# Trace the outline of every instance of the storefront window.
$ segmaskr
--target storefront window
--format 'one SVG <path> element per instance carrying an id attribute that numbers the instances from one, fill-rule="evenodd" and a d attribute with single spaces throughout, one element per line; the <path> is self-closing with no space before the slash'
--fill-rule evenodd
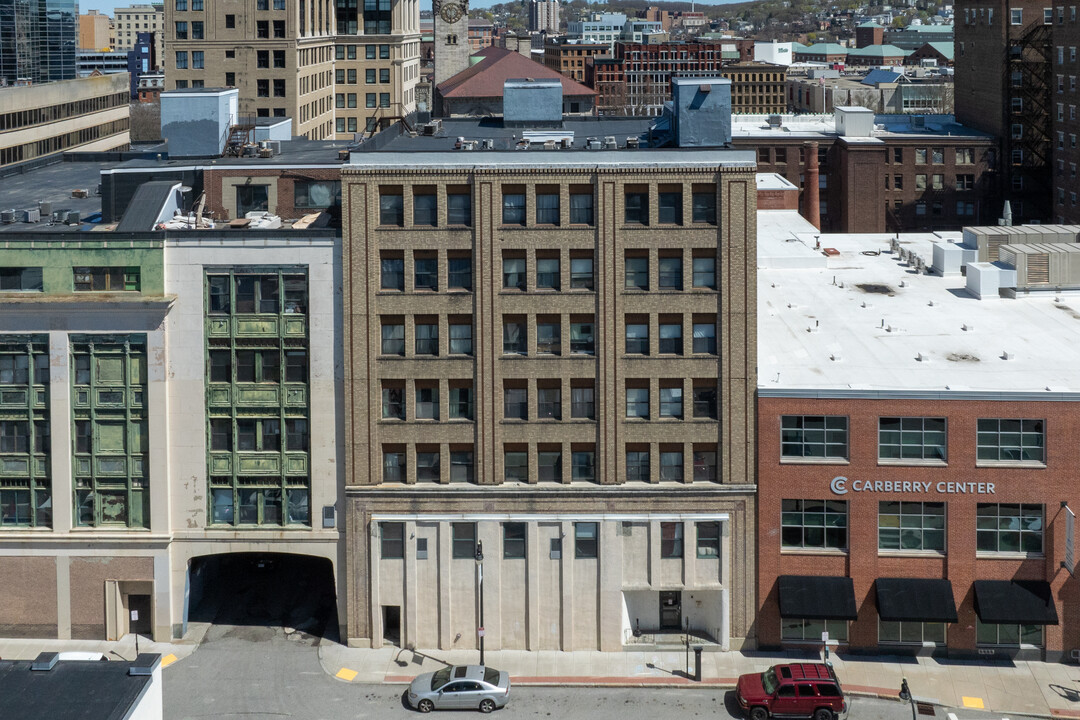
<path id="1" fill-rule="evenodd" d="M 1039 625 L 1011 624 L 988 624 L 976 619 L 977 645 L 992 645 L 1015 646 L 1025 645 L 1043 647 L 1043 626 Z"/>
<path id="2" fill-rule="evenodd" d="M 903 644 L 910 643 L 919 644 L 927 642 L 944 645 L 946 637 L 945 624 L 941 622 L 895 621 L 879 620 L 878 639 L 880 644 Z"/>
<path id="3" fill-rule="evenodd" d="M 807 641 L 821 643 L 822 632 L 828 632 L 831 640 L 846 642 L 848 638 L 848 625 L 847 621 L 793 618 L 781 618 L 781 636 L 784 641 Z"/>

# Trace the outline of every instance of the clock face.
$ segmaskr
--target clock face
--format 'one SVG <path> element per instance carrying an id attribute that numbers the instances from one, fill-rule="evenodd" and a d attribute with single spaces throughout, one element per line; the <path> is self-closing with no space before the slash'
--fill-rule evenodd
<path id="1" fill-rule="evenodd" d="M 444 21 L 448 23 L 454 23 L 462 17 L 463 11 L 459 5 L 452 3 L 442 4 L 441 15 Z"/>

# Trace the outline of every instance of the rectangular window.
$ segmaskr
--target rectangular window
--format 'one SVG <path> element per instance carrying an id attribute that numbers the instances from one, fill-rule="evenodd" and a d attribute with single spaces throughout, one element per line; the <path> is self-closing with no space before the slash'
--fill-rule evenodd
<path id="1" fill-rule="evenodd" d="M 701 192 L 695 190 L 692 197 L 692 219 L 694 223 L 705 223 L 714 225 L 717 223 L 716 204 L 716 198 L 715 191 Z"/>
<path id="2" fill-rule="evenodd" d="M 697 541 L 696 542 L 696 556 L 699 558 L 719 558 L 720 552 L 720 523 L 715 521 L 696 522 Z"/>
<path id="3" fill-rule="evenodd" d="M 878 514 L 879 535 L 878 546 L 880 550 L 893 550 L 914 551 L 923 550 L 945 552 L 945 504 L 941 502 L 914 502 L 880 501 Z"/>
<path id="4" fill-rule="evenodd" d="M 922 165 L 927 164 L 928 158 L 928 150 L 925 148 L 915 148 L 915 160 L 916 164 Z"/>
<path id="5" fill-rule="evenodd" d="M 526 325 L 524 321 L 513 321 L 504 321 L 503 326 L 503 353 L 523 355 L 527 353 Z"/>
<path id="6" fill-rule="evenodd" d="M 626 192 L 624 198 L 624 223 L 629 224 L 648 225 L 649 216 L 648 199 L 648 192 Z"/>
<path id="7" fill-rule="evenodd" d="M 977 509 L 977 552 L 1031 553 L 1038 554 L 1043 552 L 1044 510 L 1042 505 L 1034 504 L 985 504 L 979 503 Z"/>
<path id="8" fill-rule="evenodd" d="M 575 289 L 592 290 L 594 285 L 593 259 L 590 257 L 571 257 L 570 261 L 571 279 L 571 289 Z"/>
<path id="9" fill-rule="evenodd" d="M 449 326 L 450 330 L 450 334 L 449 353 L 453 355 L 471 355 L 473 350 L 472 324 L 464 322 L 451 322 Z"/>
<path id="10" fill-rule="evenodd" d="M 716 335 L 716 326 L 714 322 L 700 323 L 695 322 L 693 325 L 693 352 L 696 354 L 709 354 L 713 355 L 717 354 Z"/>
<path id="11" fill-rule="evenodd" d="M 405 524 L 400 522 L 380 522 L 381 542 L 381 559 L 404 559 L 404 530 Z"/>
<path id="12" fill-rule="evenodd" d="M 517 482 L 528 483 L 528 452 L 523 450 L 517 451 L 512 451 L 508 450 L 504 452 L 504 482 Z"/>
<path id="13" fill-rule="evenodd" d="M 626 450 L 626 463 L 627 481 L 649 482 L 650 478 L 650 454 L 648 450 Z"/>
<path id="14" fill-rule="evenodd" d="M 844 460 L 848 459 L 848 418 L 844 416 L 782 416 L 781 421 L 781 455 L 785 458 L 815 458 Z"/>
<path id="15" fill-rule="evenodd" d="M 595 482 L 595 455 L 594 451 L 573 451 L 571 455 L 572 473 L 572 480 L 575 482 Z"/>
<path id="16" fill-rule="evenodd" d="M 512 289 L 522 291 L 526 290 L 526 259 L 522 256 L 509 256 L 504 252 L 503 263 L 503 289 Z"/>
<path id="17" fill-rule="evenodd" d="M 184 40 L 188 39 L 188 22 L 175 22 L 175 36 L 177 40 Z"/>
<path id="18" fill-rule="evenodd" d="M 393 355 L 404 356 L 405 352 L 405 336 L 404 338 L 405 327 L 403 323 L 397 320 L 391 321 L 384 319 L 381 326 L 381 352 L 385 355 Z"/>
<path id="19" fill-rule="evenodd" d="M 562 453 L 556 450 L 540 450 L 537 455 L 538 463 L 538 480 L 542 482 L 561 482 L 562 476 Z"/>
<path id="20" fill-rule="evenodd" d="M 571 354 L 576 354 L 593 355 L 595 351 L 594 332 L 594 324 L 591 322 L 571 322 L 570 327 L 570 350 Z"/>
<path id="21" fill-rule="evenodd" d="M 659 388 L 660 396 L 660 417 L 680 419 L 683 417 L 683 388 L 679 386 L 662 387 Z"/>
<path id="22" fill-rule="evenodd" d="M 536 289 L 559 290 L 561 286 L 561 282 L 560 261 L 559 257 L 542 257 L 538 256 L 536 259 Z"/>
<path id="23" fill-rule="evenodd" d="M 661 322 L 659 325 L 659 352 L 663 354 L 683 355 L 683 350 L 682 324 L 677 323 L 667 323 Z"/>
<path id="24" fill-rule="evenodd" d="M 468 450 L 458 451 L 452 450 L 450 456 L 451 465 L 450 476 L 451 483 L 470 483 L 474 482 L 474 453 Z"/>
<path id="25" fill-rule="evenodd" d="M 649 391 L 648 387 L 627 387 L 626 392 L 626 418 L 635 418 L 648 419 L 649 415 Z"/>
<path id="26" fill-rule="evenodd" d="M 980 418 L 977 423 L 977 457 L 979 461 L 1028 462 L 1045 463 L 1045 429 L 1043 420 L 1035 419 L 986 419 Z"/>
<path id="27" fill-rule="evenodd" d="M 175 52 L 175 69 L 188 69 L 188 53 L 185 51 Z"/>
<path id="28" fill-rule="evenodd" d="M 439 390 L 437 386 L 418 386 L 415 390 L 415 418 L 419 420 L 439 420 Z"/>
<path id="29" fill-rule="evenodd" d="M 456 192 L 448 192 L 447 197 L 447 221 L 449 225 L 456 225 L 471 226 L 471 195 L 468 193 Z"/>
<path id="30" fill-rule="evenodd" d="M 683 216 L 682 209 L 682 192 L 667 192 L 661 191 L 658 194 L 659 223 L 664 224 L 672 224 L 681 225 Z"/>
<path id="31" fill-rule="evenodd" d="M 813 500 L 783 499 L 782 504 L 781 529 L 782 547 L 796 549 L 846 549 L 848 540 L 848 501 L 830 500 Z"/>
<path id="32" fill-rule="evenodd" d="M 404 387 L 398 383 L 389 384 L 390 381 L 384 381 L 382 392 L 382 415 L 383 419 L 392 419 L 405 420 Z"/>
<path id="33" fill-rule="evenodd" d="M 1010 11 L 1010 25 L 1023 25 L 1023 10 L 1020 8 L 1012 8 Z"/>
<path id="34" fill-rule="evenodd" d="M 404 226 L 404 205 L 402 191 L 401 187 L 381 187 L 379 199 L 380 201 L 380 225 Z"/>
<path id="35" fill-rule="evenodd" d="M 140 269 L 136 267 L 74 267 L 73 272 L 73 287 L 75 292 L 120 292 L 125 291 L 138 292 L 140 288 Z"/>
<path id="36" fill-rule="evenodd" d="M 404 259 L 400 256 L 395 256 L 388 254 L 384 254 L 380 260 L 380 290 L 404 291 Z"/>
<path id="37" fill-rule="evenodd" d="M 879 421 L 879 460 L 921 461 L 925 460 L 945 462 L 947 458 L 946 447 L 946 422 L 944 418 L 902 417 L 881 417 Z"/>
<path id="38" fill-rule="evenodd" d="M 471 386 L 452 386 L 449 390 L 449 419 L 473 420 L 473 390 Z"/>
<path id="39" fill-rule="evenodd" d="M 649 327 L 646 316 L 641 318 L 647 322 L 642 322 L 632 321 L 628 316 L 625 332 L 625 352 L 628 354 L 649 355 Z"/>
<path id="40" fill-rule="evenodd" d="M 437 257 L 422 255 L 418 253 L 414 256 L 414 289 L 419 290 L 438 291 L 438 261 Z"/>
<path id="41" fill-rule="evenodd" d="M 669 451 L 661 450 L 660 455 L 660 480 L 668 482 L 682 482 L 684 478 L 684 461 L 682 452 L 675 450 Z"/>
<path id="42" fill-rule="evenodd" d="M 717 391 L 715 385 L 711 384 L 695 384 L 693 388 L 693 417 L 699 419 L 718 419 L 717 396 Z"/>
<path id="43" fill-rule="evenodd" d="M 696 482 L 717 482 L 717 453 L 713 450 L 697 450 L 695 449 L 693 453 L 694 473 L 693 480 Z"/>
<path id="44" fill-rule="evenodd" d="M 693 288 L 716 289 L 715 257 L 708 257 L 695 255 L 693 258 Z"/>
<path id="45" fill-rule="evenodd" d="M 526 209 L 525 196 L 524 192 L 508 192 L 504 191 L 502 198 L 502 223 L 505 225 L 519 225 L 524 226 L 526 222 Z"/>
<path id="46" fill-rule="evenodd" d="M 878 628 L 878 640 L 880 644 L 917 644 L 930 643 L 941 645 L 945 643 L 946 634 L 945 623 L 940 622 L 896 621 L 887 621 L 879 619 Z"/>
<path id="47" fill-rule="evenodd" d="M 285 25 L 285 20 L 273 20 L 273 38 L 286 38 Z"/>
<path id="48" fill-rule="evenodd" d="M 192 51 L 191 57 L 192 59 L 192 65 L 191 65 L 193 69 L 205 69 L 204 58 L 204 51 Z"/>
<path id="49" fill-rule="evenodd" d="M 504 419 L 524 420 L 528 420 L 528 391 L 526 387 L 504 387 Z"/>
<path id="50" fill-rule="evenodd" d="M 0 269 L 0 291 L 7 292 L 43 292 L 43 276 L 41 267 L 5 267 Z"/>
<path id="51" fill-rule="evenodd" d="M 1021 645 L 1039 647 L 1043 646 L 1043 625 L 1007 624 L 998 625 L 984 623 L 976 617 L 976 637 L 977 645 L 1016 646 Z"/>
<path id="52" fill-rule="evenodd" d="M 666 559 L 679 558 L 683 558 L 683 542 L 684 524 L 681 522 L 661 522 L 661 546 L 660 550 L 661 558 Z"/>
<path id="53" fill-rule="evenodd" d="M 559 225 L 560 221 L 560 195 L 556 192 L 542 192 L 538 190 L 536 196 L 536 223 L 540 225 Z"/>
<path id="54" fill-rule="evenodd" d="M 503 555 L 504 559 L 522 559 L 526 558 L 526 523 L 511 522 L 507 522 L 503 524 Z"/>
<path id="55" fill-rule="evenodd" d="M 390 71 L 387 67 L 379 70 L 379 80 L 381 84 L 390 84 Z"/>
<path id="56" fill-rule="evenodd" d="M 440 456 L 438 451 L 422 451 L 418 450 L 416 453 L 416 482 L 439 482 L 441 474 L 440 463 Z"/>
<path id="57" fill-rule="evenodd" d="M 572 190 L 570 196 L 570 224 L 592 225 L 594 221 L 593 193 L 591 191 L 587 192 L 576 192 Z"/>
<path id="58" fill-rule="evenodd" d="M 414 326 L 415 334 L 415 340 L 414 353 L 418 355 L 438 356 L 439 352 L 439 338 L 437 318 L 430 318 L 435 322 L 423 321 L 418 318 Z"/>
<path id="59" fill-rule="evenodd" d="M 437 195 L 432 191 L 422 192 L 414 189 L 413 202 L 413 224 L 417 225 L 434 227 L 437 226 Z"/>
<path id="60" fill-rule="evenodd" d="M 820 644 L 823 632 L 828 632 L 830 640 L 836 640 L 840 642 L 847 642 L 848 636 L 848 623 L 844 621 L 794 618 L 781 618 L 781 636 L 783 640 L 792 641 L 805 641 Z"/>
<path id="61" fill-rule="evenodd" d="M 594 388 L 591 386 L 576 386 L 571 388 L 571 417 L 578 419 L 594 419 L 595 415 L 594 408 Z"/>
<path id="62" fill-rule="evenodd" d="M 542 322 L 538 319 L 536 327 L 537 328 L 536 349 L 537 354 L 554 355 L 561 355 L 561 324 L 557 320 L 557 315 L 555 320 L 550 320 Z"/>
<path id="63" fill-rule="evenodd" d="M 648 256 L 627 256 L 624 261 L 625 273 L 624 287 L 627 289 L 648 291 L 649 287 L 649 279 Z"/>
<path id="64" fill-rule="evenodd" d="M 673 256 L 660 256 L 658 260 L 659 282 L 659 287 L 663 290 L 682 290 L 682 259 L 681 255 Z"/>
<path id="65" fill-rule="evenodd" d="M 475 523 L 465 522 L 455 522 L 451 524 L 452 536 L 452 558 L 457 559 L 465 559 L 474 560 L 476 553 L 476 527 Z"/>
<path id="66" fill-rule="evenodd" d="M 598 558 L 598 523 L 592 522 L 574 522 L 575 542 L 575 558 L 582 559 L 593 559 Z"/>
<path id="67" fill-rule="evenodd" d="M 303 180 L 294 180 L 294 206 L 298 208 L 307 208 L 322 209 L 341 206 L 341 185 L 340 180 L 325 181 Z"/>

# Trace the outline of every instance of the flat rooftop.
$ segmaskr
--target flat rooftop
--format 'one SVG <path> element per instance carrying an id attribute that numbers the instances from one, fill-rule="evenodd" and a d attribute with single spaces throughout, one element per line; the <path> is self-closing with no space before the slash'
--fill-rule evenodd
<path id="1" fill-rule="evenodd" d="M 1080 292 L 977 300 L 965 290 L 965 277 L 918 274 L 889 250 L 894 234 L 822 234 L 794 211 L 758 211 L 758 386 L 761 396 L 832 397 L 901 397 L 1080 400 L 1080 345 L 1074 341 L 1080 329 Z M 900 245 L 930 260 L 934 243 L 961 242 L 961 232 L 899 234 Z"/>
<path id="2" fill-rule="evenodd" d="M 370 152 L 396 152 L 445 151 L 453 150 L 458 138 L 471 141 L 493 140 L 494 150 L 512 150 L 525 132 L 536 132 L 573 133 L 573 148 L 583 149 L 588 138 L 602 138 L 613 135 L 620 146 L 624 146 L 628 137 L 643 139 L 648 137 L 649 127 L 658 119 L 647 117 L 615 118 L 599 117 L 565 117 L 559 127 L 504 127 L 502 118 L 451 118 L 442 120 L 442 130 L 435 135 L 418 134 L 414 136 L 399 134 L 392 128 L 366 140 L 358 149 L 357 153 Z"/>
<path id="3" fill-rule="evenodd" d="M 623 167 L 677 169 L 681 168 L 756 167 L 755 155 L 750 151 L 719 149 L 686 148 L 682 149 L 632 150 L 583 150 L 579 149 L 510 151 L 504 150 L 481 150 L 448 152 L 372 153 L 354 153 L 347 167 L 353 170 L 380 169 L 420 170 L 436 167 L 443 169 L 519 169 L 567 167 L 618 168 Z"/>
<path id="4" fill-rule="evenodd" d="M 32 224 L 22 222 L 23 210 L 38 209 L 38 201 L 51 202 L 53 211 L 67 210 L 80 212 L 81 219 L 101 211 L 101 197 L 96 194 L 101 171 L 116 163 L 94 162 L 59 162 L 30 170 L 24 173 L 10 175 L 0 178 L 0 210 L 16 210 L 16 223 L 0 223 L 0 233 L 33 231 L 56 232 L 70 231 L 79 227 L 61 224 L 49 225 L 45 217 L 41 222 Z M 72 190 L 88 190 L 87 198 L 72 197 Z"/>
<path id="5" fill-rule="evenodd" d="M 133 708 L 146 691 L 153 678 L 148 675 L 129 675 L 129 670 L 135 662 L 59 660 L 50 671 L 31 671 L 31 661 L 0 661 L 0 694 L 4 699 L 4 717 L 19 718 L 48 718 L 58 720 L 121 720 L 130 716 Z"/>
<path id="6" fill-rule="evenodd" d="M 833 138 L 838 137 L 834 115 L 830 114 L 785 114 L 780 116 L 782 123 L 778 126 L 769 126 L 769 115 L 732 114 L 732 131 L 733 141 L 742 138 L 767 139 L 780 139 L 789 137 L 810 138 Z M 875 114 L 873 138 L 924 137 L 964 137 L 992 139 L 989 135 L 959 124 L 953 115 Z"/>

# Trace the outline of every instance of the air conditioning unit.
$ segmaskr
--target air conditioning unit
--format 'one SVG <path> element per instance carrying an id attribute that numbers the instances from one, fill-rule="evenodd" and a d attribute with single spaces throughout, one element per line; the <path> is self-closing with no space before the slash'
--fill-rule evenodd
<path id="1" fill-rule="evenodd" d="M 1069 653 L 1070 660 L 1080 662 L 1080 649 L 1072 649 Z"/>
<path id="2" fill-rule="evenodd" d="M 16 215 L 15 210 L 6 210 L 0 211 L 0 223 L 6 224 L 10 224 L 15 222 Z"/>
<path id="3" fill-rule="evenodd" d="M 48 218 L 52 213 L 52 203 L 48 201 L 39 201 L 38 208 L 42 217 Z"/>
<path id="4" fill-rule="evenodd" d="M 614 136 L 605 136 L 603 145 L 604 149 L 617 149 L 617 144 L 616 140 Z"/>
<path id="5" fill-rule="evenodd" d="M 602 148 L 602 144 L 600 140 L 594 137 L 586 139 L 586 145 L 587 149 L 594 150 L 598 150 Z"/>
<path id="6" fill-rule="evenodd" d="M 626 141 L 626 147 L 629 149 L 635 149 L 639 148 L 639 138 L 635 137 L 628 137 Z"/>
<path id="7" fill-rule="evenodd" d="M 481 149 L 486 150 L 494 150 L 494 143 L 493 139 L 484 139 L 481 143 Z"/>
<path id="8" fill-rule="evenodd" d="M 40 221 L 41 217 L 39 209 L 34 208 L 32 209 L 27 209 L 23 211 L 22 220 L 25 223 L 36 223 Z"/>
<path id="9" fill-rule="evenodd" d="M 66 217 L 66 222 L 69 224 L 77 224 L 81 221 L 81 216 L 80 212 L 76 211 L 68 211 Z"/>

